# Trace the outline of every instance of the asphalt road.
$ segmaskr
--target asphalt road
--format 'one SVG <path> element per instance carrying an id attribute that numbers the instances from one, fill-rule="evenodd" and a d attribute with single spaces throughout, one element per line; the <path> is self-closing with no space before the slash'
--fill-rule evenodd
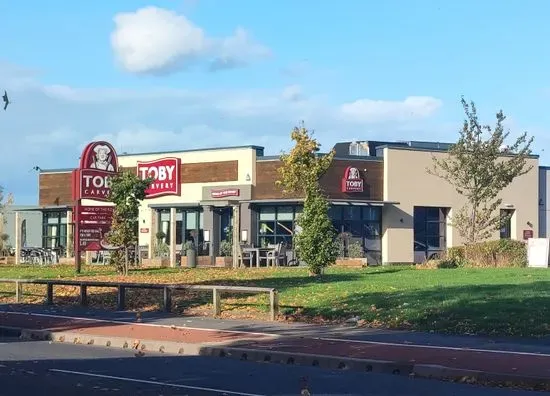
<path id="1" fill-rule="evenodd" d="M 545 337 L 538 339 L 533 339 L 506 337 L 490 337 L 449 335 L 418 332 L 360 328 L 351 325 L 333 326 L 312 325 L 301 323 L 260 322 L 237 320 L 225 320 L 208 317 L 189 317 L 159 312 L 143 312 L 141 322 L 163 325 L 173 325 L 192 328 L 204 328 L 248 332 L 275 333 L 281 335 L 360 340 L 386 343 L 426 345 L 457 348 L 474 348 L 486 350 L 499 350 L 550 354 L 550 337 Z M 0 312 L 6 311 L 25 312 L 52 315 L 61 315 L 127 322 L 136 322 L 136 312 L 118 311 L 107 311 L 75 306 L 18 305 L 0 304 Z"/>
<path id="2" fill-rule="evenodd" d="M 72 394 L 87 395 L 211 395 L 215 394 L 236 395 L 300 395 L 301 390 L 307 385 L 311 394 L 399 396 L 461 395 L 478 396 L 503 395 L 540 395 L 541 393 L 506 389 L 486 388 L 471 385 L 447 383 L 434 380 L 410 379 L 405 377 L 370 373 L 331 371 L 314 368 L 255 363 L 204 357 L 174 357 L 158 354 L 138 355 L 133 351 L 67 344 L 51 344 L 47 342 L 22 342 L 17 339 L 0 338 L 0 396 L 21 396 L 41 394 L 64 395 Z"/>

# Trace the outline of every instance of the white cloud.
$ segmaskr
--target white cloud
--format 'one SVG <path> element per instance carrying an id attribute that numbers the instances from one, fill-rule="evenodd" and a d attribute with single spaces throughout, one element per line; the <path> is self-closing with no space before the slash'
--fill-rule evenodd
<path id="1" fill-rule="evenodd" d="M 90 141 L 101 140 L 109 141 L 119 153 L 130 153 L 151 152 L 165 150 L 170 151 L 183 146 L 174 147 L 177 142 L 185 142 L 185 149 L 192 149 L 206 147 L 204 142 L 209 141 L 208 147 L 227 146 L 227 142 L 233 141 L 242 141 L 241 133 L 227 130 L 213 128 L 204 124 L 190 125 L 180 129 L 166 130 L 155 129 L 142 125 L 123 129 L 114 133 L 100 134 L 93 136 Z M 80 144 L 83 148 L 85 143 Z M 196 138 L 200 135 L 200 139 Z"/>
<path id="2" fill-rule="evenodd" d="M 13 103 L 6 112 L 0 112 L 0 129 L 4 131 L 0 167 L 11 171 L 2 175 L 0 184 L 20 196 L 28 196 L 36 191 L 36 174 L 28 171 L 34 166 L 44 168 L 68 168 L 76 166 L 84 144 L 92 140 L 101 138 L 112 142 L 119 152 L 136 152 L 186 149 L 253 144 L 266 146 L 266 154 L 277 154 L 291 146 L 289 135 L 292 128 L 302 120 L 314 131 L 324 149 L 329 149 L 335 142 L 348 140 L 354 137 L 362 139 L 407 139 L 411 134 L 403 126 L 414 124 L 419 130 L 428 120 L 412 116 L 401 108 L 422 108 L 414 100 L 396 101 L 390 106 L 370 106 L 370 117 L 357 124 L 351 117 L 342 118 L 342 105 L 330 103 L 328 97 L 311 95 L 299 85 L 284 86 L 268 90 L 253 89 L 236 91 L 220 90 L 184 90 L 166 87 L 131 89 L 114 87 L 96 88 L 82 88 L 63 85 L 45 85 L 24 72 L 14 72 L 11 77 L 7 74 L 0 75 L 1 86 L 11 86 L 10 95 Z M 382 127 L 374 123 L 368 124 L 369 120 L 386 119 L 387 123 Z M 10 85 L 14 81 L 21 82 L 22 77 L 26 84 Z M 380 103 L 375 100 L 363 100 L 362 103 Z M 432 114 L 424 109 L 424 116 Z"/>
<path id="3" fill-rule="evenodd" d="M 208 69 L 213 71 L 221 69 L 243 66 L 257 59 L 261 59 L 270 55 L 270 50 L 261 44 L 255 42 L 243 28 L 238 27 L 233 35 L 220 38 L 208 37 L 203 29 L 195 25 L 186 17 L 173 11 L 151 6 L 140 9 L 134 12 L 120 13 L 114 17 L 115 28 L 111 35 L 111 43 L 117 62 L 126 70 L 131 73 L 142 74 L 148 73 L 152 74 L 167 73 L 186 68 L 198 62 L 206 62 Z"/>
<path id="4" fill-rule="evenodd" d="M 442 105 L 442 100 L 428 96 L 410 96 L 402 101 L 395 101 L 364 99 L 360 99 L 350 103 L 343 104 L 340 108 L 341 116 L 347 120 L 356 122 L 367 123 L 390 121 L 404 121 L 412 119 L 425 118 L 434 114 Z"/>
<path id="5" fill-rule="evenodd" d="M 285 87 L 283 90 L 282 96 L 285 100 L 293 102 L 301 101 L 304 97 L 303 90 L 301 86 L 299 85 L 292 85 Z"/>

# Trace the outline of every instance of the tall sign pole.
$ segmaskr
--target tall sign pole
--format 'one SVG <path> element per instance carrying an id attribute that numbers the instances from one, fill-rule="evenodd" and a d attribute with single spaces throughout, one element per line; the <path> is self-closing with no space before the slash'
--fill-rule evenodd
<path id="1" fill-rule="evenodd" d="M 101 250 L 102 239 L 110 228 L 112 217 L 112 210 L 107 206 L 82 206 L 82 199 L 107 202 L 110 191 L 110 179 L 118 173 L 118 158 L 115 150 L 110 143 L 102 141 L 91 142 L 85 147 L 81 156 L 79 168 L 74 170 L 72 174 L 72 187 L 74 206 L 74 239 L 75 269 L 76 273 L 81 273 L 81 252 Z"/>

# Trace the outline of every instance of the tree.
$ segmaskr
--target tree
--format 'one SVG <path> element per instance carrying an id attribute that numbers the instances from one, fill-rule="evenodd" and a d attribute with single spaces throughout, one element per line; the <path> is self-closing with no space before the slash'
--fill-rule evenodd
<path id="1" fill-rule="evenodd" d="M 496 124 L 493 129 L 490 125 L 481 125 L 478 119 L 476 106 L 472 100 L 469 105 L 463 97 L 461 101 L 466 117 L 458 141 L 449 148 L 448 157 L 439 158 L 433 157 L 433 167 L 427 172 L 444 180 L 453 186 L 458 193 L 465 198 L 466 202 L 452 217 L 451 221 L 467 244 L 477 243 L 491 237 L 501 226 L 503 220 L 498 209 L 503 201 L 499 196 L 502 190 L 508 186 L 516 178 L 529 172 L 532 168 L 526 161 L 531 152 L 530 147 L 533 141 L 533 137 L 528 137 L 526 132 L 516 138 L 515 142 L 509 146 L 504 145 L 511 133 L 504 130 L 504 122 L 506 118 L 501 109 L 496 115 Z"/>
<path id="2" fill-rule="evenodd" d="M 334 243 L 336 232 L 328 215 L 329 204 L 319 184 L 319 179 L 327 170 L 330 166 L 334 157 L 334 150 L 325 155 L 319 155 L 320 145 L 303 124 L 299 127 L 295 127 L 291 133 L 291 139 L 296 143 L 288 154 L 284 153 L 280 156 L 282 166 L 278 168 L 280 178 L 275 183 L 282 188 L 284 194 L 292 194 L 304 197 L 304 205 L 303 212 L 297 219 L 297 226 L 302 230 L 295 232 L 294 241 L 295 248 L 298 254 L 307 264 L 311 273 L 317 275 L 321 274 L 324 267 L 334 263 L 337 257 L 337 253 Z"/>
<path id="3" fill-rule="evenodd" d="M 1 221 L 0 228 L 0 253 L 6 249 L 6 245 L 9 238 L 8 234 L 4 233 L 4 226 L 6 223 L 6 210 L 9 206 L 13 204 L 13 196 L 9 193 L 7 197 L 4 197 L 4 191 L 2 186 L 0 186 L 0 223 Z"/>
<path id="4" fill-rule="evenodd" d="M 113 215 L 111 228 L 106 238 L 107 242 L 119 248 L 112 253 L 111 259 L 118 271 L 128 275 L 128 256 L 130 246 L 136 245 L 138 240 L 138 226 L 140 202 L 146 198 L 146 191 L 149 187 L 153 179 L 149 178 L 144 180 L 132 172 L 123 171 L 111 179 L 111 190 L 109 196 L 109 200 L 115 204 Z"/>

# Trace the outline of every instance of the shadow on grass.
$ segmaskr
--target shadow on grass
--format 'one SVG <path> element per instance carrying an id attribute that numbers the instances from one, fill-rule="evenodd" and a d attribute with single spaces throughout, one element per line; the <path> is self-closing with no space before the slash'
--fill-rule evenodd
<path id="1" fill-rule="evenodd" d="M 441 287 L 390 292 L 354 293 L 337 301 L 321 301 L 312 306 L 303 307 L 295 319 L 307 321 L 319 317 L 329 320 L 347 319 L 356 315 L 365 321 L 360 324 L 395 329 L 431 331 L 443 333 L 536 337 L 544 337 L 550 333 L 550 281 L 538 281 L 525 284 L 476 285 Z"/>
<path id="2" fill-rule="evenodd" d="M 359 271 L 355 272 L 329 273 L 321 277 L 310 277 L 306 273 L 280 274 L 266 272 L 265 277 L 253 279 L 215 279 L 196 283 L 206 285 L 219 284 L 276 288 L 280 293 L 280 310 L 282 318 L 309 323 L 341 323 L 354 316 L 361 318 L 360 325 L 373 328 L 427 331 L 451 334 L 473 334 L 495 336 L 545 337 L 550 331 L 550 281 L 537 281 L 521 284 L 502 284 L 453 286 L 424 288 L 420 285 L 413 289 L 391 288 L 367 292 L 361 285 L 362 281 L 368 282 L 370 276 L 403 270 L 391 269 L 369 272 Z M 239 319 L 267 319 L 269 297 L 265 294 L 222 293 L 222 311 Z M 212 295 L 209 291 L 193 292 L 175 292 L 172 298 L 174 313 L 198 316 L 212 316 Z M 162 290 L 127 290 L 127 310 L 162 311 Z M 115 311 L 117 295 L 115 290 L 89 288 L 88 307 Z M 79 306 L 78 291 L 77 287 L 63 287 L 64 293 L 59 293 L 54 289 L 54 304 Z M 42 292 L 31 292 L 37 296 L 35 303 L 42 303 L 45 293 L 45 287 Z"/>

